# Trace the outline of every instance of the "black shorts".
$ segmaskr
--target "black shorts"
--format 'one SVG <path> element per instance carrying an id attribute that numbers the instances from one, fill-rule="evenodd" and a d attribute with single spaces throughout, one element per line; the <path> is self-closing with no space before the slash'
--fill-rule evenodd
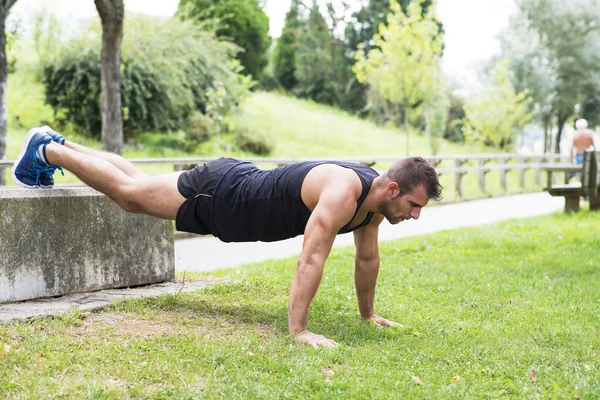
<path id="1" fill-rule="evenodd" d="M 220 158 L 184 172 L 179 176 L 177 185 L 179 191 L 187 200 L 182 204 L 177 213 L 176 220 L 176 230 L 183 232 L 189 232 L 203 235 L 210 234 L 214 234 L 213 224 L 211 219 L 212 215 L 212 197 L 222 177 L 234 166 L 241 162 L 230 158 Z"/>

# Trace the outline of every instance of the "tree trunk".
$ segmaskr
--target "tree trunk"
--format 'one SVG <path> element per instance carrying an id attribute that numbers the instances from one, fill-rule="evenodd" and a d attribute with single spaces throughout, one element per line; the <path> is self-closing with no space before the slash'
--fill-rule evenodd
<path id="1" fill-rule="evenodd" d="M 102 23 L 101 79 L 102 95 L 102 146 L 104 150 L 121 154 L 123 145 L 123 122 L 121 106 L 121 45 L 123 32 L 124 5 L 123 0 L 95 0 L 95 4 L 100 16 Z"/>
<path id="2" fill-rule="evenodd" d="M 410 154 L 410 143 L 409 122 L 409 112 L 408 105 L 405 105 L 404 112 L 404 124 L 403 122 L 406 138 L 406 156 L 408 157 Z M 405 102 L 405 104 L 408 104 L 408 102 Z"/>
<path id="3" fill-rule="evenodd" d="M 543 152 L 545 153 L 549 153 L 551 148 L 551 115 L 544 115 L 544 148 Z"/>
<path id="4" fill-rule="evenodd" d="M 7 91 L 8 69 L 8 61 L 6 51 L 6 34 L 5 30 L 8 13 L 11 7 L 15 4 L 16 0 L 2 0 L 0 3 L 0 160 L 4 160 L 6 157 L 7 129 Z M 5 176 L 5 172 L 4 168 L 0 168 L 0 186 L 6 185 Z"/>
<path id="5" fill-rule="evenodd" d="M 6 143 L 7 131 L 6 127 L 7 111 L 7 106 L 6 102 L 7 90 L 8 66 L 6 51 L 6 35 L 5 31 L 6 17 L 8 13 L 3 3 L 0 7 L 0 160 L 4 160 L 6 157 Z M 6 185 L 5 176 L 5 169 L 0 167 L 0 186 Z"/>
<path id="6" fill-rule="evenodd" d="M 559 113 L 558 118 L 558 127 L 555 145 L 555 153 L 560 154 L 560 145 L 563 128 L 565 123 L 569 116 L 570 115 L 560 115 Z"/>

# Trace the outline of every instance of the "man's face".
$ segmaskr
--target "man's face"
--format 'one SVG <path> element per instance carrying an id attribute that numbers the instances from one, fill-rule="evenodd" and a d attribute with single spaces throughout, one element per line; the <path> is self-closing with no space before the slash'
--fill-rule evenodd
<path id="1" fill-rule="evenodd" d="M 396 224 L 402 221 L 410 219 L 418 219 L 422 208 L 427 205 L 429 198 L 423 185 L 420 185 L 416 187 L 410 192 L 402 196 L 397 195 L 399 192 L 396 184 L 395 189 L 392 184 L 392 187 L 388 186 L 388 197 L 381 207 L 381 212 L 388 221 L 392 224 Z M 394 190 L 396 195 L 394 197 Z"/>

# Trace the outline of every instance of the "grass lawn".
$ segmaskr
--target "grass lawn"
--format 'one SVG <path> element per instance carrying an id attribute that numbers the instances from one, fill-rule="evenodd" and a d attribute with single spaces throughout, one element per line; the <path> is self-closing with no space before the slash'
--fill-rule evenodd
<path id="1" fill-rule="evenodd" d="M 440 233 L 381 244 L 382 262 L 375 308 L 380 315 L 404 324 L 405 328 L 383 329 L 360 321 L 353 286 L 353 249 L 334 249 L 326 266 L 325 276 L 309 313 L 309 329 L 329 336 L 340 344 L 339 348 L 314 350 L 291 339 L 287 333 L 287 296 L 295 265 L 294 258 L 210 273 L 211 278 L 228 280 L 203 291 L 121 303 L 96 314 L 71 313 L 62 317 L 10 323 L 0 329 L 0 398 L 159 398 L 164 399 L 211 398 L 226 399 L 249 398 L 381 399 L 400 398 L 600 398 L 600 267 L 600 215 L 584 211 L 574 216 L 557 215 Z"/>

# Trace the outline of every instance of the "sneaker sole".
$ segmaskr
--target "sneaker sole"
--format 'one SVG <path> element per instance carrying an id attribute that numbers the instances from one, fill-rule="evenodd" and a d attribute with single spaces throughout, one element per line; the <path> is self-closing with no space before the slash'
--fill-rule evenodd
<path id="1" fill-rule="evenodd" d="M 17 165 L 19 164 L 26 152 L 29 144 L 34 134 L 39 132 L 39 128 L 32 128 L 27 134 L 25 138 L 23 143 L 21 152 L 13 164 L 12 169 L 12 176 L 14 180 L 19 186 L 30 189 L 52 189 L 54 186 L 47 186 L 41 185 L 37 186 L 35 185 L 31 186 L 26 184 L 22 182 L 16 177 L 15 172 Z"/>

